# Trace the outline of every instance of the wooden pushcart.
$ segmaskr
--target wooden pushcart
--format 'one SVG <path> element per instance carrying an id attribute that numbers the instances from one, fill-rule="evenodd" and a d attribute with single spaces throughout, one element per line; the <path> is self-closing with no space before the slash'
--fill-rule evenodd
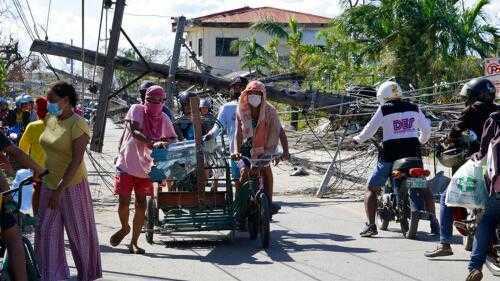
<path id="1" fill-rule="evenodd" d="M 196 96 L 190 100 L 192 111 L 192 122 L 194 126 L 195 136 L 194 141 L 185 141 L 172 144 L 166 148 L 154 149 L 152 154 L 154 165 L 150 175 L 152 181 L 157 182 L 158 186 L 155 191 L 155 196 L 148 198 L 145 232 L 147 243 L 153 243 L 154 234 L 169 234 L 173 232 L 216 231 L 226 230 L 230 231 L 230 237 L 234 237 L 233 192 L 228 160 L 229 152 L 223 133 L 209 142 L 202 143 L 202 124 L 203 120 L 200 116 L 198 108 L 199 100 Z M 160 220 L 160 212 L 164 214 Z"/>

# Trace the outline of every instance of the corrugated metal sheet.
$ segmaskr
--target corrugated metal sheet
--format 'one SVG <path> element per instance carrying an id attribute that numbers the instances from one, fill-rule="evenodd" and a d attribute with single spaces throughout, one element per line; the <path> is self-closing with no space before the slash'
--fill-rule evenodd
<path id="1" fill-rule="evenodd" d="M 327 24 L 331 19 L 325 17 L 309 14 L 292 11 L 270 7 L 264 7 L 256 8 L 244 7 L 238 9 L 217 13 L 196 18 L 196 20 L 202 23 L 253 23 L 265 20 L 272 20 L 281 23 L 288 23 L 290 18 L 295 18 L 299 24 Z"/>

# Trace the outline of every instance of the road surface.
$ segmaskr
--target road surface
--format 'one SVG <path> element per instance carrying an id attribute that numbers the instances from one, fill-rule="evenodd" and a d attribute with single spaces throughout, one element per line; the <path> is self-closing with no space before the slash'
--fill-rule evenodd
<path id="1" fill-rule="evenodd" d="M 317 199 L 312 197 L 296 195 L 278 196 L 274 199 L 280 201 L 283 208 L 279 214 L 275 216 L 272 225 L 272 244 L 268 251 L 259 250 L 258 241 L 249 241 L 247 233 L 239 233 L 233 243 L 225 239 L 226 233 L 217 232 L 188 235 L 155 236 L 155 245 L 147 244 L 143 236 L 140 240 L 147 253 L 141 256 L 128 254 L 127 247 L 123 244 L 115 248 L 109 246 L 109 237 L 120 227 L 116 211 L 117 200 L 101 180 L 96 176 L 92 166 L 88 164 L 94 199 L 94 206 L 101 247 L 104 280 L 201 280 L 205 281 L 244 280 L 278 280 L 282 281 L 301 280 L 353 280 L 382 281 L 465 280 L 467 263 L 470 253 L 464 252 L 459 236 L 455 241 L 461 245 L 453 245 L 455 256 L 431 260 L 423 256 L 424 251 L 434 248 L 438 238 L 424 233 L 430 229 L 428 223 L 422 222 L 420 228 L 424 231 L 418 234 L 418 241 L 404 239 L 398 231 L 399 227 L 394 223 L 389 226 L 390 231 L 381 231 L 376 238 L 360 238 L 358 234 L 364 222 L 363 203 L 355 201 Z M 98 157 L 104 171 L 112 174 L 112 158 L 116 153 L 119 130 L 111 124 L 108 129 L 104 154 Z M 500 280 L 485 269 L 485 281 Z M 278 178 L 275 185 L 282 186 L 288 183 Z M 73 264 L 69 250 L 68 261 Z M 72 266 L 72 275 L 77 273 Z M 129 236 L 123 242 L 128 242 Z"/>

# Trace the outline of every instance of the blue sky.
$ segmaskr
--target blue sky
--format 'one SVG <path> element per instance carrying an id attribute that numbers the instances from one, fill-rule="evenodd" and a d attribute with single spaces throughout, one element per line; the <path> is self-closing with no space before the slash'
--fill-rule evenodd
<path id="1" fill-rule="evenodd" d="M 170 50 L 172 47 L 174 35 L 171 31 L 171 22 L 170 17 L 184 15 L 189 18 L 236 8 L 247 6 L 255 7 L 268 6 L 305 12 L 329 17 L 333 17 L 341 13 L 342 9 L 336 0 L 181 0 L 128 0 L 125 12 L 123 27 L 136 44 L 141 44 L 160 49 Z M 51 15 L 49 19 L 48 32 L 49 40 L 69 43 L 72 38 L 75 45 L 81 46 L 81 1 L 73 0 L 52 0 Z M 95 49 L 97 40 L 100 8 L 103 0 L 85 0 L 85 47 L 89 49 Z M 31 42 L 19 20 L 12 16 L 1 21 L 0 36 L 6 37 L 11 35 L 20 41 L 22 52 L 26 54 Z M 46 23 L 49 0 L 29 0 L 33 16 L 38 25 L 45 28 Z M 487 17 L 493 20 L 500 26 L 500 0 L 493 0 L 487 10 Z M 15 10 L 12 4 L 12 0 L 0 0 L 0 9 L 8 6 L 15 16 Z M 51 56 L 51 62 L 56 66 L 65 67 L 65 59 Z M 33 24 L 25 0 L 19 0 L 23 6 L 31 25 Z M 122 39 L 119 46 L 125 49 L 129 45 Z M 109 12 L 109 27 L 110 29 L 113 11 Z M 159 15 L 163 17 L 149 16 L 133 16 L 136 15 Z M 472 4 L 473 0 L 466 0 L 467 4 Z M 39 28 L 42 38 L 45 33 Z"/>

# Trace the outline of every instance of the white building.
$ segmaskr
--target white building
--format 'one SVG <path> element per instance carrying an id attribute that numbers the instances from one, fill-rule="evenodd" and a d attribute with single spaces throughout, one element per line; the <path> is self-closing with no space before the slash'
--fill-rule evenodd
<path id="1" fill-rule="evenodd" d="M 323 45 L 316 38 L 317 32 L 326 26 L 331 19 L 324 17 L 270 7 L 264 7 L 256 8 L 244 7 L 238 9 L 226 11 L 199 17 L 190 20 L 185 32 L 185 37 L 186 43 L 196 54 L 199 60 L 205 64 L 213 67 L 212 73 L 218 75 L 223 75 L 237 71 L 241 71 L 240 64 L 241 54 L 231 52 L 230 47 L 232 42 L 239 39 L 249 39 L 255 36 L 257 43 L 264 46 L 273 38 L 265 33 L 249 30 L 252 24 L 266 20 L 271 20 L 286 25 L 291 18 L 295 18 L 298 23 L 303 34 L 303 42 L 312 45 Z M 195 63 L 187 57 L 185 67 L 192 70 L 197 70 Z M 282 56 L 286 56 L 287 52 L 283 41 L 279 49 Z M 173 28 L 175 31 L 175 23 L 173 23 Z"/>

